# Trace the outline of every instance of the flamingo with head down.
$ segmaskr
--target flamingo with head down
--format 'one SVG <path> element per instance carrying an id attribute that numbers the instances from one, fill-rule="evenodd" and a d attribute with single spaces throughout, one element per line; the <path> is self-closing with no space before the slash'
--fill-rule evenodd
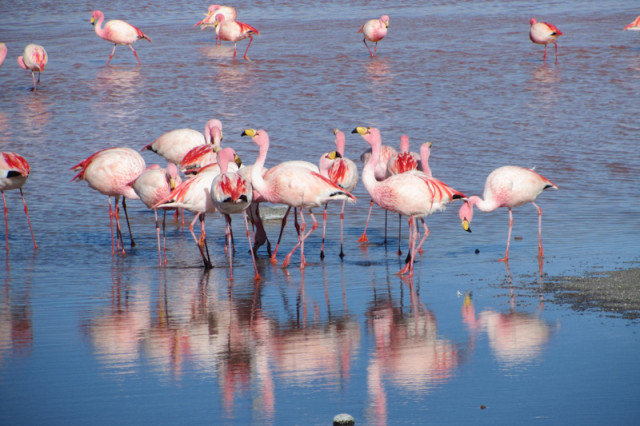
<path id="1" fill-rule="evenodd" d="M 42 71 L 44 71 L 48 61 L 48 56 L 46 50 L 42 46 L 34 44 L 28 44 L 25 48 L 22 56 L 19 56 L 17 60 L 20 67 L 31 72 L 33 82 L 33 86 L 32 90 L 35 91 L 37 86 L 40 82 L 40 75 Z M 38 72 L 38 78 L 36 83 L 35 72 Z"/>
<path id="2" fill-rule="evenodd" d="M 104 15 L 102 11 L 98 10 L 92 11 L 91 23 L 95 29 L 96 34 L 103 39 L 114 44 L 113 48 L 106 65 L 110 65 L 109 64 L 114 55 L 117 45 L 128 45 L 141 66 L 141 62 L 133 45 L 133 43 L 140 39 L 145 39 L 151 42 L 151 39 L 138 28 L 122 20 L 110 20 L 103 27 Z"/>
<path id="3" fill-rule="evenodd" d="M 357 32 L 363 34 L 363 42 L 369 51 L 371 58 L 377 55 L 377 43 L 386 36 L 389 25 L 389 16 L 383 14 L 380 18 L 368 20 Z M 368 40 L 375 43 L 373 53 L 366 42 Z"/>
<path id="4" fill-rule="evenodd" d="M 26 182 L 30 174 L 30 166 L 26 159 L 17 153 L 11 152 L 0 152 L 0 193 L 2 196 L 4 207 L 5 231 L 6 248 L 8 253 L 9 249 L 8 210 L 4 192 L 7 190 L 19 189 L 23 201 L 24 209 L 34 245 L 34 250 L 38 249 L 29 217 L 28 209 L 23 192 L 22 187 Z"/>
<path id="5" fill-rule="evenodd" d="M 545 47 L 543 62 L 546 62 L 547 49 L 547 45 L 551 43 L 555 45 L 555 62 L 557 66 L 557 44 L 556 42 L 559 36 L 564 35 L 554 24 L 543 22 L 537 22 L 535 18 L 531 18 L 530 23 L 530 30 L 529 37 L 532 42 L 538 44 L 543 44 Z"/>
<path id="6" fill-rule="evenodd" d="M 214 23 L 217 31 L 221 40 L 234 42 L 234 47 L 233 60 L 235 61 L 237 49 L 237 42 L 249 38 L 249 42 L 243 56 L 246 61 L 250 61 L 247 55 L 250 46 L 253 40 L 253 34 L 260 35 L 259 31 L 250 25 L 242 22 L 228 19 L 222 14 L 217 14 Z"/>
<path id="7" fill-rule="evenodd" d="M 219 27 L 216 27 L 214 23 L 218 14 L 223 14 L 226 20 L 236 20 L 237 14 L 235 7 L 214 4 L 209 6 L 208 11 L 205 17 L 200 21 L 196 23 L 193 27 L 200 26 L 201 30 L 208 28 L 214 27 L 216 32 L 216 44 L 220 44 L 221 42 L 219 35 Z"/>

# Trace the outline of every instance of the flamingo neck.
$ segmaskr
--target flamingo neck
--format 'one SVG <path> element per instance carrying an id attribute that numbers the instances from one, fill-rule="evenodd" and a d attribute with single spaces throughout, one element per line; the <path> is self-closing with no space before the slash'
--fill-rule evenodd
<path id="1" fill-rule="evenodd" d="M 430 154 L 428 150 L 422 150 L 421 153 L 421 160 L 422 170 L 426 175 L 431 177 L 433 175 L 428 162 Z"/>
<path id="2" fill-rule="evenodd" d="M 103 25 L 104 19 L 104 15 L 100 14 L 98 20 L 94 24 L 94 28 L 97 35 L 102 38 L 105 38 L 105 31 L 102 25 Z"/>
<path id="3" fill-rule="evenodd" d="M 362 180 L 368 192 L 372 194 L 374 189 L 378 183 L 378 182 L 375 176 L 375 169 L 380 157 L 381 147 L 381 143 L 379 142 L 366 140 L 368 141 L 371 147 L 371 155 L 368 161 L 363 168 L 362 176 Z"/>
<path id="4" fill-rule="evenodd" d="M 269 146 L 268 142 L 259 144 L 259 154 L 253 167 L 251 173 L 251 177 L 253 188 L 258 192 L 264 196 L 266 192 L 267 186 L 265 181 L 263 177 L 263 170 Z"/>
<path id="5" fill-rule="evenodd" d="M 494 202 L 490 200 L 485 200 L 478 196 L 472 196 L 467 200 L 472 209 L 474 206 L 480 210 L 484 212 L 490 212 L 496 210 L 499 206 Z"/>

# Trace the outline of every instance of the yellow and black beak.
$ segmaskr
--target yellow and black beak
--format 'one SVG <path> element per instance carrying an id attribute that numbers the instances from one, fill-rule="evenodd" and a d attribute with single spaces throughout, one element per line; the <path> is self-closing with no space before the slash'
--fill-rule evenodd
<path id="1" fill-rule="evenodd" d="M 242 162 L 240 158 L 237 154 L 234 154 L 234 161 L 235 163 L 238 167 L 239 169 L 242 165 Z"/>
<path id="2" fill-rule="evenodd" d="M 253 129 L 245 129 L 241 135 L 242 136 L 246 136 L 253 137 L 257 134 L 257 130 Z"/>
<path id="3" fill-rule="evenodd" d="M 328 159 L 333 160 L 337 159 L 338 158 L 342 158 L 342 156 L 336 151 L 331 151 L 327 156 Z"/>
<path id="4" fill-rule="evenodd" d="M 464 230 L 470 233 L 472 232 L 470 228 L 470 224 L 468 220 L 465 218 L 464 220 L 463 218 L 462 224 L 463 230 Z"/>
<path id="5" fill-rule="evenodd" d="M 362 126 L 358 126 L 351 132 L 355 134 L 356 133 L 362 135 L 363 135 L 367 134 L 368 130 L 368 128 Z"/>

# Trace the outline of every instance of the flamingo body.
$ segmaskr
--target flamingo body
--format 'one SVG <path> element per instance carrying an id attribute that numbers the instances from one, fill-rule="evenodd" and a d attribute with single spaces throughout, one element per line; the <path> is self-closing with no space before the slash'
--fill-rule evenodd
<path id="1" fill-rule="evenodd" d="M 17 60 L 20 67 L 31 72 L 33 83 L 33 91 L 36 91 L 37 84 L 40 82 L 40 73 L 45 70 L 45 68 L 48 62 L 48 56 L 46 50 L 42 46 L 34 44 L 28 44 L 25 48 L 22 56 L 19 56 Z M 38 72 L 38 79 L 36 83 L 35 72 Z"/>
<path id="2" fill-rule="evenodd" d="M 221 14 L 216 16 L 215 25 L 220 30 L 218 34 L 221 40 L 234 42 L 234 50 L 233 59 L 235 60 L 237 49 L 237 42 L 249 38 L 249 42 L 243 56 L 245 60 L 249 61 L 247 54 L 250 46 L 253 40 L 253 34 L 259 35 L 259 32 L 255 28 L 248 24 L 238 21 L 226 19 L 224 15 Z"/>
<path id="3" fill-rule="evenodd" d="M 133 47 L 133 43 L 140 39 L 145 39 L 151 42 L 151 39 L 138 28 L 122 20 L 109 20 L 103 27 L 104 17 L 103 11 L 98 10 L 92 11 L 91 23 L 94 27 L 96 34 L 101 38 L 109 42 L 114 43 L 114 47 L 106 65 L 108 66 L 115 52 L 116 45 L 126 45 L 130 47 L 139 64 L 141 64 L 137 53 Z"/>
<path id="4" fill-rule="evenodd" d="M 7 251 L 9 250 L 8 229 L 8 210 L 6 200 L 4 195 L 4 191 L 9 190 L 19 189 L 22 197 L 25 213 L 31 233 L 35 251 L 37 247 L 28 212 L 28 208 L 26 203 L 22 189 L 30 174 L 30 166 L 26 159 L 17 153 L 11 152 L 0 152 L 0 192 L 2 196 L 4 207 L 5 231 L 5 236 Z"/>
<path id="5" fill-rule="evenodd" d="M 389 25 L 389 18 L 387 15 L 383 15 L 378 19 L 372 19 L 367 21 L 358 31 L 358 33 L 362 33 L 364 37 L 363 41 L 365 45 L 369 51 L 371 57 L 376 56 L 377 52 L 377 43 L 385 37 L 387 33 Z M 366 42 L 368 40 L 371 42 L 375 43 L 374 50 L 373 53 Z"/>
<path id="6" fill-rule="evenodd" d="M 543 61 L 546 61 L 547 47 L 548 44 L 554 44 L 555 48 L 555 53 L 556 63 L 557 65 L 557 44 L 556 42 L 559 36 L 564 35 L 554 24 L 543 22 L 537 22 L 535 18 L 531 18 L 530 23 L 530 30 L 529 35 L 530 39 L 533 43 L 545 45 L 545 49 Z"/>
<path id="7" fill-rule="evenodd" d="M 541 210 L 534 201 L 545 189 L 553 188 L 558 189 L 556 185 L 536 172 L 532 170 L 517 166 L 503 166 L 490 173 L 486 180 L 482 199 L 478 196 L 472 196 L 464 203 L 459 212 L 459 216 L 462 222 L 463 229 L 470 231 L 469 225 L 473 219 L 473 206 L 485 212 L 490 212 L 502 207 L 508 208 L 510 219 L 506 254 L 502 261 L 508 261 L 509 253 L 509 247 L 513 222 L 512 208 L 520 206 L 531 202 L 538 211 L 539 223 L 539 257 L 543 257 L 543 252 L 541 234 Z"/>

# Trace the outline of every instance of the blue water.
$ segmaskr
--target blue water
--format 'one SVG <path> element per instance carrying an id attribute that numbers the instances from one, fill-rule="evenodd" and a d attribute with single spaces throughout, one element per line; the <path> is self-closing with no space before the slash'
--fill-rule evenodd
<path id="1" fill-rule="evenodd" d="M 18 152 L 29 160 L 33 172 L 24 188 L 39 249 L 34 253 L 18 192 L 8 192 L 10 252 L 2 248 L 0 315 L 0 424 L 329 424 L 336 413 L 349 412 L 359 424 L 604 424 L 635 424 L 639 411 L 638 323 L 599 311 L 576 312 L 554 300 L 546 285 L 552 278 L 637 267 L 640 208 L 637 186 L 640 164 L 635 145 L 640 134 L 636 94 L 640 88 L 640 40 L 637 33 L 621 30 L 638 14 L 636 2 L 441 2 L 429 5 L 409 0 L 385 8 L 361 2 L 235 3 L 239 18 L 260 30 L 249 51 L 252 63 L 231 60 L 232 46 L 215 47 L 212 32 L 191 29 L 209 5 L 184 2 L 143 3 L 113 2 L 101 6 L 106 19 L 124 19 L 141 28 L 154 42 L 136 42 L 141 67 L 127 47 L 118 47 L 110 67 L 104 67 L 112 46 L 97 37 L 89 23 L 92 6 L 79 2 L 0 4 L 0 39 L 10 51 L 0 71 L 0 150 Z M 349 131 L 359 125 L 379 127 L 385 143 L 397 147 L 401 133 L 409 135 L 414 149 L 427 140 L 433 143 L 430 164 L 435 176 L 468 195 L 481 193 L 486 175 L 505 163 L 533 167 L 561 188 L 541 194 L 545 256 L 541 278 L 537 258 L 537 214 L 531 205 L 515 209 L 509 269 L 496 260 L 504 255 L 508 212 L 475 213 L 472 235 L 461 231 L 456 205 L 427 219 L 431 232 L 412 281 L 397 277 L 403 258 L 397 256 L 397 216 L 389 215 L 388 245 L 384 246 L 384 213 L 374 208 L 367 247 L 358 245 L 370 199 L 361 183 L 354 192 L 359 201 L 345 212 L 345 260 L 339 259 L 339 206 L 330 206 L 325 261 L 319 259 L 320 233 L 312 234 L 306 247 L 308 267 L 301 273 L 297 254 L 286 271 L 269 263 L 264 247 L 259 253 L 260 284 L 256 286 L 239 216 L 234 221 L 237 251 L 231 283 L 224 250 L 223 218 L 207 216 L 208 239 L 215 268 L 206 274 L 189 232 L 168 221 L 168 268 L 158 269 L 153 213 L 136 200 L 127 203 L 137 246 L 124 256 L 111 256 L 107 198 L 72 179 L 69 168 L 99 149 L 114 146 L 143 147 L 165 131 L 186 126 L 201 131 L 210 117 L 223 121 L 224 145 L 233 146 L 246 164 L 254 162 L 258 148 L 240 133 L 247 127 L 266 129 L 272 137 L 267 166 L 295 158 L 316 162 L 322 153 L 333 149 L 333 127 L 347 133 L 346 155 L 356 160 L 367 144 Z M 542 62 L 543 48 L 528 41 L 528 20 L 534 16 L 561 28 L 558 64 Z M 50 59 L 36 94 L 30 91 L 31 75 L 17 66 L 16 58 L 31 41 L 44 45 Z M 388 36 L 378 44 L 378 57 L 372 60 L 356 31 L 365 20 L 386 13 L 392 18 Z M 292 227 L 288 224 L 279 259 L 296 243 Z M 268 220 L 265 230 L 275 243 L 280 222 Z M 165 161 L 145 150 L 147 165 Z M 472 292 L 472 306 L 464 306 L 466 293 Z"/>

